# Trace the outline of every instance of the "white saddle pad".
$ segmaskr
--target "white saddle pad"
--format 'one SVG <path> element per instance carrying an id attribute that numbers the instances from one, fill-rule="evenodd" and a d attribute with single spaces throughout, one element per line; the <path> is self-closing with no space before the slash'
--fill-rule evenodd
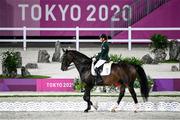
<path id="1" fill-rule="evenodd" d="M 101 73 L 101 76 L 105 76 L 110 74 L 111 70 L 111 66 L 113 62 L 112 61 L 108 63 L 106 63 L 103 65 L 103 69 Z M 94 69 L 94 62 L 96 61 L 93 61 L 91 67 L 91 73 L 94 77 L 95 76 L 97 75 Z"/>

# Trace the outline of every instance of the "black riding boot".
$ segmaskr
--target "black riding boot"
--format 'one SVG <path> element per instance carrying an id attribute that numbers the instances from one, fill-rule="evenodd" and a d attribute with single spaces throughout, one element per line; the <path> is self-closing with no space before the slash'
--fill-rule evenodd
<path id="1" fill-rule="evenodd" d="M 97 75 L 95 80 L 95 84 L 102 84 L 103 81 L 101 75 L 100 76 L 100 72 L 99 68 L 96 68 L 95 71 Z"/>

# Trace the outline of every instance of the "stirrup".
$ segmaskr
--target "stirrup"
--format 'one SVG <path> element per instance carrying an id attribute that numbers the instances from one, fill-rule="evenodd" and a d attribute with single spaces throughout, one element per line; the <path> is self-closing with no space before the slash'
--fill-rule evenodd
<path id="1" fill-rule="evenodd" d="M 103 80 L 100 80 L 95 82 L 98 84 L 102 84 L 103 82 Z"/>

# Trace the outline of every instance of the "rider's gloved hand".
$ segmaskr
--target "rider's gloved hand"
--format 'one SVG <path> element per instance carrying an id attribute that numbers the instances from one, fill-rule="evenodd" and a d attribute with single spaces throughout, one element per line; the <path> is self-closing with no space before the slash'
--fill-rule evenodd
<path id="1" fill-rule="evenodd" d="M 96 61 L 96 58 L 94 57 L 91 59 L 94 61 Z"/>

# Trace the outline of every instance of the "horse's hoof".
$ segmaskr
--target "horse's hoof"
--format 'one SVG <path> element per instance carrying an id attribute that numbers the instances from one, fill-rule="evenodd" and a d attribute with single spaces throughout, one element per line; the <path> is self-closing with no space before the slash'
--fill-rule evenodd
<path id="1" fill-rule="evenodd" d="M 88 113 L 88 110 L 84 110 L 85 113 Z"/>
<path id="2" fill-rule="evenodd" d="M 117 107 L 118 109 L 118 104 L 115 105 L 115 106 L 111 108 L 111 112 L 116 112 Z"/>
<path id="3" fill-rule="evenodd" d="M 111 109 L 111 112 L 116 112 L 115 109 Z"/>
<path id="4" fill-rule="evenodd" d="M 137 113 L 139 108 L 139 106 L 140 105 L 136 104 L 135 105 L 134 113 Z"/>

